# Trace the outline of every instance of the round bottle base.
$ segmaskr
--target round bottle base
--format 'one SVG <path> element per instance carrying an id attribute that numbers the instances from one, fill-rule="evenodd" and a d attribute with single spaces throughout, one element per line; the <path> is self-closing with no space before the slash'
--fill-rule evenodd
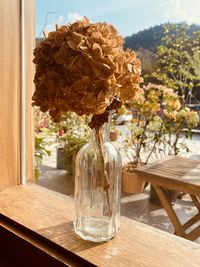
<path id="1" fill-rule="evenodd" d="M 111 239 L 116 235 L 117 231 L 109 226 L 109 219 L 107 218 L 101 219 L 93 217 L 89 217 L 91 218 L 83 218 L 81 224 L 80 223 L 81 227 L 76 227 L 76 223 L 74 223 L 74 225 L 75 233 L 83 239 L 86 240 L 94 242 L 105 242 Z"/>

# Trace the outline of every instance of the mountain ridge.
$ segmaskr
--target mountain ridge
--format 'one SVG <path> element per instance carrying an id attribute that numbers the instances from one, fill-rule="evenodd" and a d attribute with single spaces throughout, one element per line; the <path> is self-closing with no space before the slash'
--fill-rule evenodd
<path id="1" fill-rule="evenodd" d="M 125 49 L 129 48 L 133 50 L 137 50 L 141 48 L 150 50 L 151 52 L 155 52 L 157 47 L 162 44 L 162 39 L 164 28 L 167 25 L 176 25 L 181 27 L 182 24 L 185 24 L 189 26 L 188 30 L 189 35 L 191 35 L 195 32 L 200 31 L 200 25 L 196 24 L 191 24 L 189 25 L 188 24 L 184 22 L 179 22 L 181 23 L 166 23 L 154 26 L 147 29 L 145 29 L 124 38 L 125 40 L 124 47 Z"/>

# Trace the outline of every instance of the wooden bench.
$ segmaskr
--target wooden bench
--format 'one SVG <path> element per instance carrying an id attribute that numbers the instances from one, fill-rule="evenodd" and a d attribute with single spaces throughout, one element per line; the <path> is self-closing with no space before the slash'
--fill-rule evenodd
<path id="1" fill-rule="evenodd" d="M 162 205 L 166 211 L 175 229 L 174 235 L 175 234 L 190 240 L 194 240 L 200 236 L 200 225 L 195 228 L 191 230 L 189 229 L 195 224 L 200 221 L 200 160 L 194 160 L 177 156 L 173 156 L 160 161 L 137 168 L 135 171 L 140 178 L 152 184 Z M 174 210 L 172 205 L 168 199 L 163 188 L 180 191 L 190 195 L 192 201 L 197 209 L 197 214 L 189 220 L 183 224 L 181 223 Z"/>

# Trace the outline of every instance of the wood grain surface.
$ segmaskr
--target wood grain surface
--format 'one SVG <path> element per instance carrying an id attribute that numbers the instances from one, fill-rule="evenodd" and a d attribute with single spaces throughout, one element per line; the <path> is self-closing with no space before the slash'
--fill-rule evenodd
<path id="1" fill-rule="evenodd" d="M 62 247 L 68 249 L 83 258 L 98 266 L 152 266 L 166 267 L 177 266 L 183 266 L 187 267 L 200 266 L 200 245 L 195 243 L 151 227 L 124 217 L 121 218 L 121 227 L 117 236 L 108 242 L 104 243 L 94 243 L 82 240 L 75 235 L 73 228 L 73 199 L 57 193 L 47 190 L 35 185 L 29 185 L 27 186 L 19 186 L 7 189 L 0 193 L 0 212 L 9 217 L 37 232 L 58 244 Z"/>
<path id="2" fill-rule="evenodd" d="M 200 160 L 194 160 L 177 156 L 174 156 L 169 158 L 140 167 L 136 168 L 135 171 L 141 179 L 143 179 L 148 182 L 156 184 L 165 188 L 176 190 L 192 194 L 197 196 L 200 195 Z"/>
<path id="3" fill-rule="evenodd" d="M 20 175 L 20 99 L 20 25 L 20 9 L 19 0 L 14 0 L 10 1 L 0 0 L 0 17 L 1 21 L 0 26 L 1 39 L 0 44 L 0 101 L 1 99 L 0 108 L 0 190 L 19 183 Z"/>
<path id="4" fill-rule="evenodd" d="M 34 148 L 35 144 L 34 135 L 35 131 L 34 130 L 34 123 L 33 108 L 31 105 L 32 101 L 32 97 L 34 90 L 34 82 L 33 84 L 35 70 L 35 66 L 32 61 L 33 59 L 33 51 L 35 47 L 35 0 L 24 0 L 25 30 L 25 41 L 24 45 L 25 53 L 25 88 L 26 100 L 25 104 L 26 126 L 26 177 L 27 181 L 34 181 Z"/>
<path id="5" fill-rule="evenodd" d="M 0 191 L 6 188 L 20 183 L 21 169 L 20 171 L 21 159 L 21 91 L 21 52 L 23 47 L 25 54 L 25 62 L 24 66 L 25 70 L 25 89 L 26 91 L 25 102 L 26 125 L 24 126 L 26 129 L 26 175 L 28 180 L 33 180 L 34 174 L 34 139 L 33 116 L 33 111 L 31 105 L 31 97 L 34 89 L 33 84 L 34 68 L 32 60 L 33 49 L 35 45 L 35 39 L 34 30 L 35 24 L 34 19 L 35 7 L 34 9 L 35 1 L 33 0 L 24 0 L 25 18 L 25 41 L 22 47 L 21 28 L 21 0 L 15 0 L 10 1 L 4 0 L 0 0 L 0 17 L 1 21 L 0 26 L 1 39 L 0 44 L 0 96 L 1 100 L 0 107 Z"/>

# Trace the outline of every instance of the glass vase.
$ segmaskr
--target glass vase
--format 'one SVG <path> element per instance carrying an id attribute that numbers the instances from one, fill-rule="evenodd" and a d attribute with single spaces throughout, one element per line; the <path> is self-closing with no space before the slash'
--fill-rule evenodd
<path id="1" fill-rule="evenodd" d="M 102 135 L 101 129 L 93 130 L 91 141 L 81 148 L 76 157 L 75 168 L 75 209 L 74 228 L 77 235 L 86 240 L 97 242 L 107 241 L 115 236 L 120 226 L 120 208 L 121 186 L 121 157 L 118 151 L 108 140 L 108 126 Z"/>

